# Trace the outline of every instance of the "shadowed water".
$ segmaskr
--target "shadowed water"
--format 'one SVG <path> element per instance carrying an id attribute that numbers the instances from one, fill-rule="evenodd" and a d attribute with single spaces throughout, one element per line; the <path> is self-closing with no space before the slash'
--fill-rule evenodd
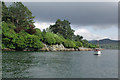
<path id="1" fill-rule="evenodd" d="M 82 51 L 58 52 L 3 52 L 3 61 L 2 65 L 3 71 L 3 78 L 117 78 L 118 76 L 118 51 L 116 50 L 104 50 L 100 56 L 94 55 L 92 54 L 95 52 L 91 51 Z"/>

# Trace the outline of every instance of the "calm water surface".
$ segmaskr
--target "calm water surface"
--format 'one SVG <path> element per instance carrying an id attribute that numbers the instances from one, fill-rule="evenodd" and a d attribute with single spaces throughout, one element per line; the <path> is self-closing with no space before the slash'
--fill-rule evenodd
<path id="1" fill-rule="evenodd" d="M 3 61 L 2 65 L 3 71 L 3 78 L 117 78 L 118 76 L 118 50 L 104 50 L 103 52 L 102 50 L 102 55 L 98 56 L 97 55 L 93 55 L 94 52 L 92 51 L 82 51 L 58 52 L 3 52 L 3 57 L 2 55 Z"/>

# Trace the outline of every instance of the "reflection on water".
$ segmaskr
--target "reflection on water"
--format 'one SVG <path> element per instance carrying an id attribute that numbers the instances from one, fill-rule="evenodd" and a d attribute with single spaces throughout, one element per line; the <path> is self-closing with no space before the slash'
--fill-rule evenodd
<path id="1" fill-rule="evenodd" d="M 118 65 L 117 61 L 118 61 L 117 57 L 118 53 L 117 50 L 105 50 L 101 53 L 103 53 L 101 56 L 93 55 L 95 53 L 92 51 L 84 51 L 58 52 L 3 52 L 3 78 L 117 78 L 118 76 Z"/>

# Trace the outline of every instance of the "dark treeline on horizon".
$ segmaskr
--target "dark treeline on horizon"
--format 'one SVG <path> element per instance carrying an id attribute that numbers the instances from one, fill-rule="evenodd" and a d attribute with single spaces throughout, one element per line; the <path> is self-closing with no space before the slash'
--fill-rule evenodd
<path id="1" fill-rule="evenodd" d="M 7 7 L 3 1 L 2 4 L 2 49 L 7 48 L 18 50 L 22 50 L 26 48 L 33 48 L 37 50 L 38 49 L 44 47 L 43 43 L 47 44 L 48 45 L 62 44 L 67 48 L 77 48 L 82 47 L 93 48 L 98 47 L 95 45 L 90 43 L 89 44 L 87 40 L 83 39 L 83 36 L 77 35 L 74 34 L 74 30 L 70 28 L 72 27 L 70 25 L 71 23 L 67 20 L 63 20 L 57 19 L 57 20 L 54 25 L 50 25 L 50 27 L 46 29 L 44 29 L 41 33 L 41 30 L 37 28 L 35 28 L 34 21 L 35 16 L 33 16 L 31 11 L 25 6 L 21 3 L 23 2 L 15 2 L 11 4 L 11 5 Z"/>

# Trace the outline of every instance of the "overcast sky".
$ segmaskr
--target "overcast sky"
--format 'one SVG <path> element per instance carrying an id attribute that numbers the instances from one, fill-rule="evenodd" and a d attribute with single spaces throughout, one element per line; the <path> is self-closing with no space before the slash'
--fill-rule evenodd
<path id="1" fill-rule="evenodd" d="M 118 39 L 118 3 L 116 2 L 61 2 L 55 3 L 57 2 L 23 2 L 23 4 L 29 8 L 32 12 L 35 17 L 35 23 L 36 27 L 41 29 L 41 30 L 45 28 L 49 27 L 50 24 L 54 24 L 57 19 L 65 20 L 63 19 L 65 19 L 71 22 L 71 26 L 75 31 L 76 36 L 77 34 L 82 35 L 85 39 L 89 40 L 100 39 L 107 38 L 114 39 L 114 40 Z"/>

